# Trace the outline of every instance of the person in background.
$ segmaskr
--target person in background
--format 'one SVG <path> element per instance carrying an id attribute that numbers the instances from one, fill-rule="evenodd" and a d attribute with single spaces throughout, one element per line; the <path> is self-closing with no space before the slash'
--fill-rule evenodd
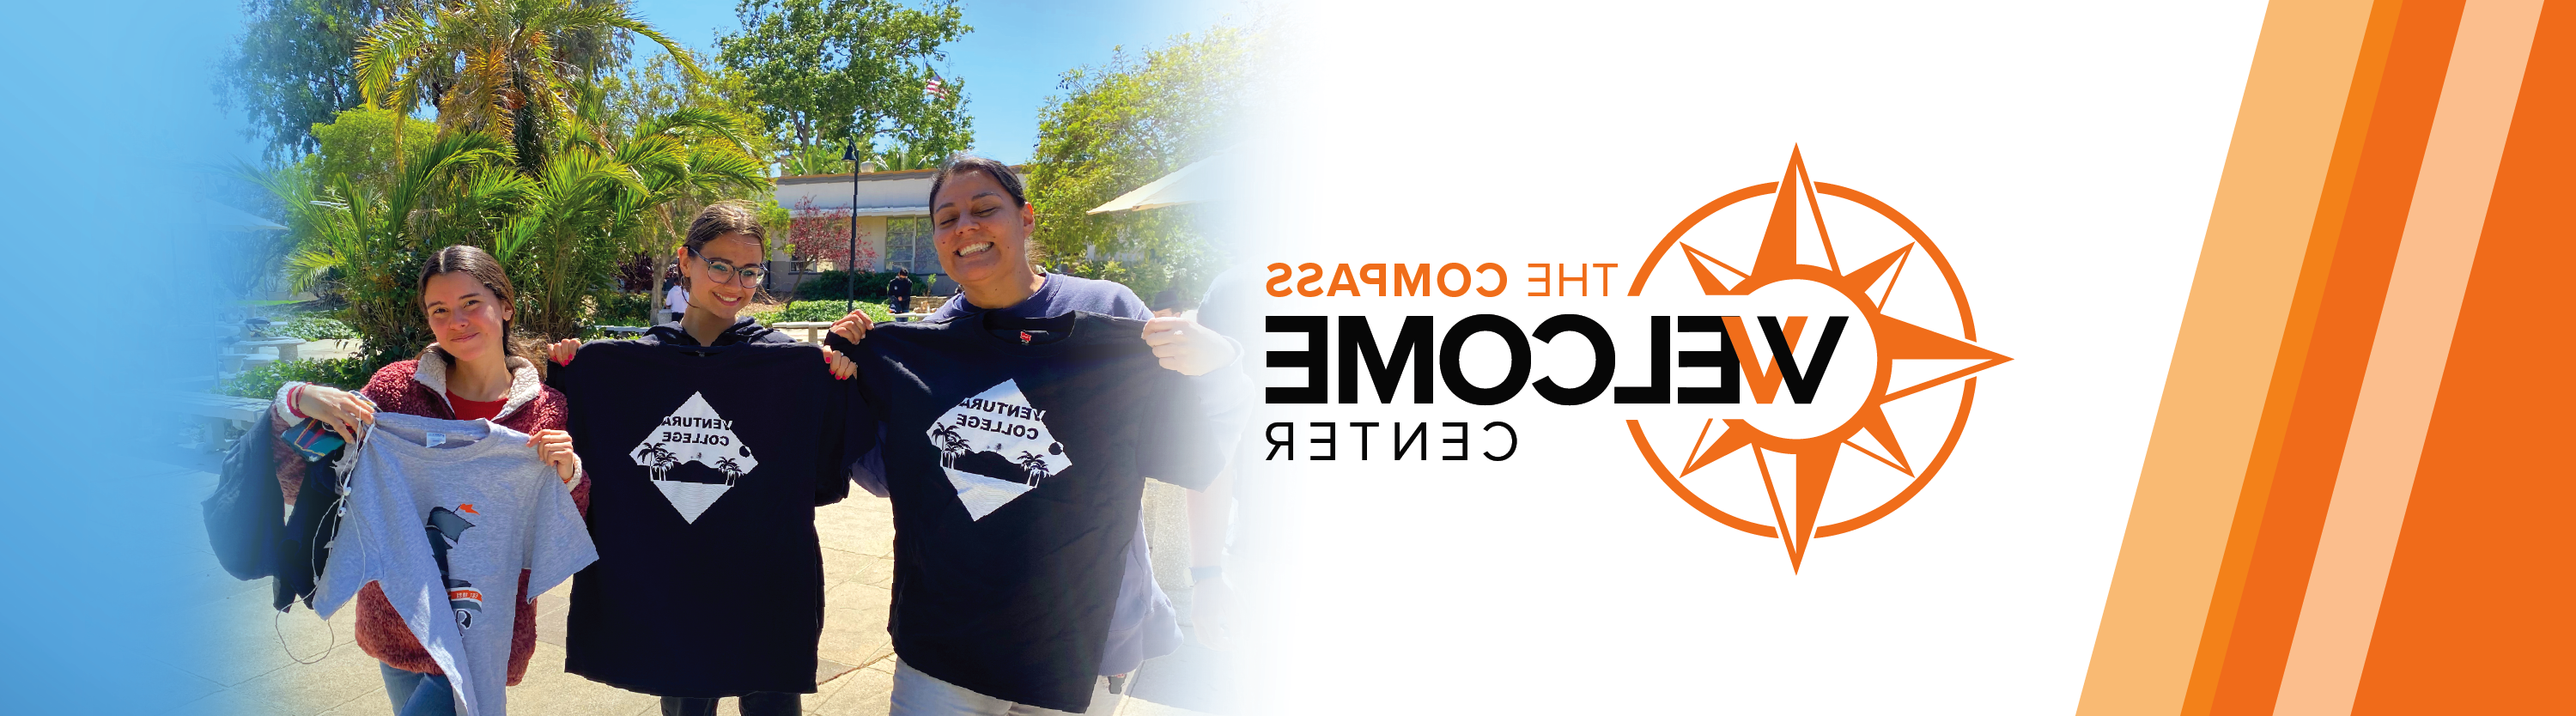
<path id="1" fill-rule="evenodd" d="M 358 393 L 293 381 L 280 387 L 272 413 L 278 430 L 290 429 L 287 420 L 316 421 L 354 446 L 377 410 L 447 420 L 484 420 L 531 435 L 530 445 L 570 489 L 577 508 L 586 514 L 590 487 L 566 430 L 568 405 L 563 395 L 542 383 L 538 367 L 509 344 L 516 293 L 496 260 L 482 249 L 458 244 L 436 251 L 424 265 L 419 285 L 421 307 L 436 340 L 418 358 L 385 365 Z M 404 716 L 448 716 L 457 713 L 448 678 L 415 637 L 380 586 L 371 582 L 358 594 L 356 641 L 364 652 L 380 661 L 380 671 L 395 712 Z M 535 646 L 535 597 L 526 593 L 528 575 L 523 569 L 517 595 L 523 605 L 514 623 L 506 683 L 517 685 L 524 675 Z M 287 502 L 296 500 L 306 465 L 281 442 L 275 449 L 280 480 Z"/>
<path id="2" fill-rule="evenodd" d="M 898 270 L 895 277 L 888 282 L 886 289 L 888 296 L 888 306 L 891 313 L 900 314 L 910 312 L 910 299 L 912 295 L 912 282 L 904 271 Z"/>
<path id="3" fill-rule="evenodd" d="M 690 296 L 688 290 L 683 286 L 681 281 L 675 275 L 670 281 L 668 290 L 666 294 L 666 313 L 670 322 L 676 322 L 681 320 L 687 311 L 690 304 Z"/>
<path id="4" fill-rule="evenodd" d="M 949 161 L 934 177 L 931 196 L 933 233 L 943 271 L 960 290 L 926 320 L 939 321 L 992 312 L 1016 318 L 1045 318 L 1081 311 L 1146 321 L 1141 338 L 1152 347 L 1162 366 L 1204 381 L 1246 381 L 1234 364 L 1244 351 L 1239 344 L 1184 318 L 1160 318 L 1124 284 L 1042 271 L 1030 255 L 1030 233 L 1034 228 L 1034 207 L 1028 203 L 1022 181 L 1007 165 L 984 157 L 963 156 Z M 1110 634 L 1097 668 L 1103 676 L 1125 676 L 1144 661 L 1176 650 L 1181 633 L 1173 607 L 1153 576 L 1142 520 L 1127 547 L 1126 567 L 1110 621 Z M 897 716 L 1061 713 L 993 699 L 910 668 L 898 655 L 890 709 Z M 1248 386 L 1201 384 L 1202 406 L 1213 420 L 1238 411 L 1232 403 L 1215 404 L 1248 393 Z M 862 341 L 873 321 L 862 311 L 852 311 L 830 329 L 847 340 Z M 882 497 L 882 485 L 859 484 Z"/>
<path id="5" fill-rule="evenodd" d="M 1166 288 L 1155 295 L 1149 306 L 1156 318 L 1170 318 L 1180 316 L 1189 309 L 1184 303 L 1181 293 L 1177 288 Z"/>

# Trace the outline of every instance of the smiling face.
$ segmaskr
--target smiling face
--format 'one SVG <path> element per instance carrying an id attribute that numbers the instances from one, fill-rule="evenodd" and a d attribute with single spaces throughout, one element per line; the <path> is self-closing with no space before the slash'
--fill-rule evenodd
<path id="1" fill-rule="evenodd" d="M 423 284 L 423 306 L 428 323 L 440 348 L 461 360 L 475 362 L 500 359 L 507 336 L 504 326 L 512 307 L 472 275 L 461 270 L 430 276 Z"/>
<path id="2" fill-rule="evenodd" d="M 1027 263 L 1027 241 L 1034 224 L 1034 206 L 1018 205 L 999 182 L 981 171 L 959 172 L 942 186 L 932 202 L 933 237 L 943 271 L 954 281 L 971 287 L 1020 279 L 1030 275 Z"/>
<path id="3" fill-rule="evenodd" d="M 688 300 L 692 307 L 709 311 L 730 322 L 746 307 L 757 289 L 757 283 L 732 274 L 718 275 L 709 270 L 710 262 L 736 268 L 762 266 L 762 251 L 757 240 L 742 233 L 728 233 L 719 236 L 700 247 L 693 257 L 686 248 L 678 249 L 678 264 L 688 280 Z"/>

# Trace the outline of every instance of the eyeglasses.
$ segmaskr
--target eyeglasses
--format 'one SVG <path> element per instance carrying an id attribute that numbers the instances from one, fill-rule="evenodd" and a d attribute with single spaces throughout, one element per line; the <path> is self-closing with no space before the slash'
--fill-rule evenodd
<path id="1" fill-rule="evenodd" d="M 764 277 L 766 270 L 755 266 L 745 266 L 737 267 L 721 260 L 707 258 L 693 250 L 690 255 L 701 260 L 712 275 L 711 279 L 720 284 L 752 286 Z M 737 284 L 733 283 L 733 276 L 739 276 L 741 283 Z"/>

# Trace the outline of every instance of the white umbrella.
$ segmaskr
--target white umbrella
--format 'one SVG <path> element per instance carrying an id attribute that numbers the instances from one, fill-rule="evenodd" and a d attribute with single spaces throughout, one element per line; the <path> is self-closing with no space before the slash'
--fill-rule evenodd
<path id="1" fill-rule="evenodd" d="M 1136 211 L 1215 200 L 1223 196 L 1232 166 L 1227 160 L 1229 153 L 1221 153 L 1201 160 L 1089 210 L 1087 215 L 1116 211 Z"/>

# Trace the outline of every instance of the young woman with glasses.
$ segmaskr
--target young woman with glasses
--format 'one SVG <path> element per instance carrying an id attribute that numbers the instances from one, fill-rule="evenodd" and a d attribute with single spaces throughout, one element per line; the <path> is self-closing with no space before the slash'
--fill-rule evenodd
<path id="1" fill-rule="evenodd" d="M 746 343 L 794 343 L 791 337 L 739 314 L 755 297 L 766 269 L 761 267 L 768 253 L 764 228 L 746 203 L 726 202 L 707 207 L 694 219 L 676 255 L 688 298 L 686 309 L 678 320 L 649 328 L 639 341 L 655 344 L 710 347 Z M 740 697 L 740 712 L 746 716 L 791 715 L 801 713 L 800 694 L 780 692 L 754 692 Z M 661 699 L 661 713 L 671 716 L 713 716 L 718 698 L 665 697 Z M 818 349 L 835 377 L 845 379 L 855 374 L 855 366 L 841 353 Z M 549 347 L 549 358 L 559 364 L 571 364 L 581 343 L 568 338 Z"/>
<path id="2" fill-rule="evenodd" d="M 709 347 L 745 343 L 792 343 L 792 338 L 740 314 L 758 293 L 767 270 L 763 266 L 768 252 L 765 230 L 747 203 L 731 201 L 708 206 L 693 220 L 682 246 L 674 250 L 687 300 L 685 312 L 675 321 L 651 327 L 639 340 L 649 343 Z M 569 363 L 581 342 L 576 339 L 564 339 L 549 348 L 549 356 L 559 364 Z M 836 377 L 848 378 L 854 370 L 844 356 L 824 350 Z"/>

